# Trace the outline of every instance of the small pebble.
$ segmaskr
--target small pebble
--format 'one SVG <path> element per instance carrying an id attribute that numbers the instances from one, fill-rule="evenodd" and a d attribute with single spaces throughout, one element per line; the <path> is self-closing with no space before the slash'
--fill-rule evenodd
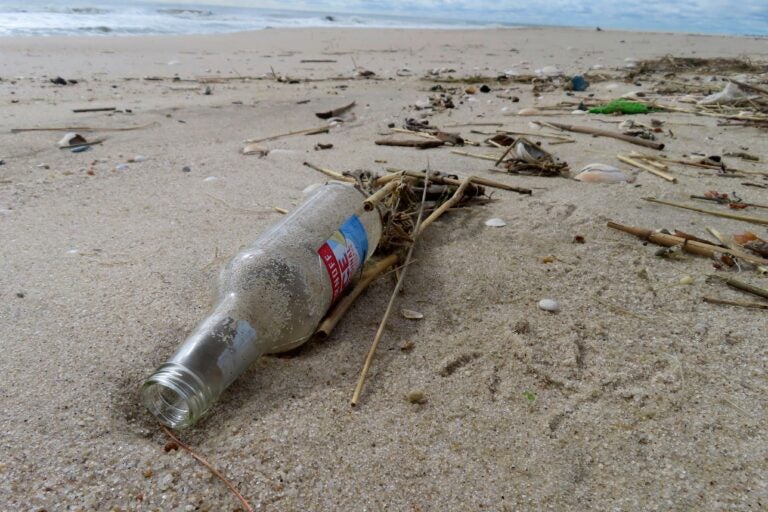
<path id="1" fill-rule="evenodd" d="M 22 292 L 17 292 L 16 295 L 17 298 L 24 298 L 25 296 L 26 295 Z"/>
<path id="2" fill-rule="evenodd" d="M 555 312 L 559 311 L 559 304 L 555 300 L 549 299 L 543 299 L 538 302 L 538 307 L 544 311 Z"/>
<path id="3" fill-rule="evenodd" d="M 191 167 L 189 166 L 185 166 L 182 168 L 182 172 L 186 172 L 187 173 L 191 172 Z"/>
<path id="4" fill-rule="evenodd" d="M 423 319 L 424 315 L 418 311 L 406 309 L 402 309 L 401 312 L 402 316 L 407 319 L 412 319 L 416 320 Z"/>
<path id="5" fill-rule="evenodd" d="M 691 276 L 683 276 L 678 282 L 682 285 L 690 285 L 694 283 L 695 279 Z"/>
<path id="6" fill-rule="evenodd" d="M 423 392 L 419 390 L 416 390 L 409 392 L 406 398 L 410 403 L 415 404 L 423 404 L 427 402 L 427 400 Z"/>

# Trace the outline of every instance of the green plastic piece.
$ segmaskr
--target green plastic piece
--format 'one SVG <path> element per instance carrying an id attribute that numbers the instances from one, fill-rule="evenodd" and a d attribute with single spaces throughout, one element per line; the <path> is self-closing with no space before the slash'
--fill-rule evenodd
<path id="1" fill-rule="evenodd" d="M 589 109 L 589 113 L 604 114 L 612 114 L 618 112 L 625 114 L 645 114 L 655 111 L 650 108 L 646 104 L 628 100 L 618 99 L 601 106 Z"/>

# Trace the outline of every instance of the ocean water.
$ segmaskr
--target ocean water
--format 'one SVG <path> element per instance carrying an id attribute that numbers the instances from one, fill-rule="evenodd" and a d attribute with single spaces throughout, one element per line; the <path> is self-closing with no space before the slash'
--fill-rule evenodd
<path id="1" fill-rule="evenodd" d="M 197 4 L 175 4 L 147 2 L 78 0 L 56 1 L 25 0 L 0 0 L 0 36 L 92 35 L 97 36 L 123 35 L 204 34 L 256 30 L 272 27 L 348 27 L 413 28 L 462 28 L 490 26 L 490 23 L 396 16 L 376 14 L 353 14 L 201 5 Z"/>

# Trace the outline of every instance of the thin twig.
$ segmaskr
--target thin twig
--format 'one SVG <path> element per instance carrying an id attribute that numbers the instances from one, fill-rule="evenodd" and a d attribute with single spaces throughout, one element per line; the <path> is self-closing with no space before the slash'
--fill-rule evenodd
<path id="1" fill-rule="evenodd" d="M 248 502 L 231 482 L 205 459 L 199 455 L 188 445 L 179 440 L 168 428 L 161 424 L 161 427 L 166 434 L 175 442 L 189 453 L 194 458 L 208 469 L 226 485 L 238 499 L 246 511 L 247 512 L 252 512 L 254 510 Z"/>
<path id="2" fill-rule="evenodd" d="M 675 202 L 657 199 L 656 198 L 644 197 L 643 200 L 655 203 L 698 212 L 721 217 L 743 221 L 757 224 L 768 225 L 768 218 L 753 217 L 724 212 L 714 211 L 687 205 Z"/>
<path id="3" fill-rule="evenodd" d="M 706 302 L 714 304 L 730 305 L 735 306 L 750 308 L 761 309 L 768 310 L 768 303 L 761 303 L 741 301 L 727 300 L 709 296 L 705 296 L 701 298 Z"/>
<path id="4" fill-rule="evenodd" d="M 11 129 L 11 133 L 35 132 L 40 131 L 57 131 L 90 132 L 100 131 L 101 132 L 117 132 L 138 130 L 161 124 L 157 122 L 153 122 L 142 125 L 130 127 L 116 128 L 104 128 L 84 126 L 45 127 L 33 128 L 17 128 Z"/>
<path id="5" fill-rule="evenodd" d="M 404 266 L 400 274 L 394 289 L 371 346 L 368 352 L 365 362 L 359 377 L 350 403 L 353 407 L 357 405 L 368 372 L 378 345 L 383 335 L 385 327 L 406 275 L 409 263 L 412 257 L 416 243 L 419 237 L 426 200 L 427 191 L 429 187 L 429 172 L 425 173 L 424 184 L 420 206 L 416 223 L 413 232 L 413 240 L 410 246 L 404 262 Z"/>
<path id="6" fill-rule="evenodd" d="M 768 299 L 768 289 L 761 288 L 748 283 L 743 282 L 730 277 L 714 274 L 710 274 L 709 277 L 715 279 L 721 280 L 733 288 L 743 291 Z"/>
<path id="7" fill-rule="evenodd" d="M 632 158 L 626 155 L 620 154 L 616 155 L 617 159 L 632 166 L 646 171 L 673 183 L 677 183 L 677 178 L 663 171 L 652 166 L 639 161 Z"/>
<path id="8" fill-rule="evenodd" d="M 315 165 L 308 162 L 304 162 L 303 165 L 329 176 L 340 181 L 353 182 L 357 181 L 353 177 L 344 175 L 330 169 L 320 167 Z"/>
<path id="9" fill-rule="evenodd" d="M 249 139 L 244 142 L 248 143 L 256 143 L 268 141 L 290 136 L 297 135 L 311 135 L 323 133 L 327 133 L 329 131 L 329 127 L 325 126 L 326 127 L 319 127 L 306 129 L 283 133 L 279 134 L 258 139 Z"/>

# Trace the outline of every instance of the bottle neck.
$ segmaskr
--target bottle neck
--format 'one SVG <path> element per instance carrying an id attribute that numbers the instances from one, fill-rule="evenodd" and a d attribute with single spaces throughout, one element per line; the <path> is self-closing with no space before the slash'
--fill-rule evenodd
<path id="1" fill-rule="evenodd" d="M 228 294 L 219 302 L 214 310 L 187 339 L 170 360 L 159 368 L 141 387 L 141 398 L 146 408 L 165 425 L 175 428 L 183 428 L 196 422 L 209 408 L 227 386 L 262 354 L 255 329 L 244 319 L 240 318 L 237 296 Z"/>

